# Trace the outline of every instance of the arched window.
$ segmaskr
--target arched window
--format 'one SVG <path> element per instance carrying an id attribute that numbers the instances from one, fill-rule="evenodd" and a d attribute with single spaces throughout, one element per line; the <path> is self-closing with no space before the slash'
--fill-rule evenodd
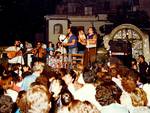
<path id="1" fill-rule="evenodd" d="M 149 54 L 150 56 L 149 42 L 149 38 L 148 34 L 147 34 L 143 32 L 138 28 L 135 26 L 131 24 L 124 24 L 120 25 L 113 29 L 111 33 L 108 35 L 104 36 L 103 41 L 104 39 L 104 45 L 107 50 L 110 48 L 109 43 L 110 40 L 114 40 L 112 41 L 119 40 L 126 40 L 130 42 L 132 47 L 132 56 L 133 58 L 137 58 L 139 54 L 140 55 L 144 55 L 146 61 L 148 62 L 150 61 Z"/>
<path id="2" fill-rule="evenodd" d="M 60 23 L 56 24 L 55 24 L 53 29 L 53 33 L 56 34 L 63 34 L 63 28 L 62 24 L 58 24 Z"/>
<path id="3" fill-rule="evenodd" d="M 137 56 L 143 54 L 143 41 L 139 33 L 133 29 L 128 28 L 124 28 L 119 30 L 115 33 L 115 34 L 113 38 L 113 40 L 121 39 L 122 40 L 128 40 L 132 45 L 132 54 L 134 58 L 135 58 L 139 57 Z"/>

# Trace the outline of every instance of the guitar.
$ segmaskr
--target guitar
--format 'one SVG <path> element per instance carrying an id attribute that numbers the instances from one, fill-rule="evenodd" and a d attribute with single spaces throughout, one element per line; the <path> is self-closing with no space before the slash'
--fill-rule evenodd
<path id="1" fill-rule="evenodd" d="M 22 51 L 20 50 L 18 51 L 6 51 L 7 55 L 8 58 L 11 59 L 17 56 L 21 56 L 22 55 Z"/>
<path id="2" fill-rule="evenodd" d="M 42 58 L 45 57 L 46 53 L 46 50 L 42 48 L 35 48 L 31 50 L 32 54 L 36 57 Z"/>

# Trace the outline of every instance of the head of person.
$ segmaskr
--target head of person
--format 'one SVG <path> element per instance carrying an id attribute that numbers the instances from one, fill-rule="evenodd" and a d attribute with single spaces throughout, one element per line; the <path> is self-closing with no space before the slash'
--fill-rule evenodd
<path id="1" fill-rule="evenodd" d="M 73 71 L 75 70 L 70 69 L 72 70 L 68 71 L 70 72 L 61 78 L 65 81 L 65 83 L 68 85 L 75 82 L 76 80 L 76 76 L 77 76 L 75 72 Z"/>
<path id="2" fill-rule="evenodd" d="M 14 71 L 18 70 L 22 68 L 21 64 L 17 63 L 13 65 L 12 66 L 12 71 Z"/>
<path id="3" fill-rule="evenodd" d="M 14 79 L 10 76 L 3 76 L 1 80 L 2 86 L 5 90 L 6 90 L 12 87 L 12 79 Z"/>
<path id="4" fill-rule="evenodd" d="M 23 65 L 22 68 L 23 72 L 27 72 L 30 71 L 30 67 L 27 65 Z"/>
<path id="5" fill-rule="evenodd" d="M 83 30 L 79 30 L 78 33 L 80 35 L 85 35 L 84 31 Z"/>
<path id="6" fill-rule="evenodd" d="M 67 74 L 67 69 L 65 68 L 61 68 L 60 67 L 59 72 L 62 78 L 63 77 Z"/>
<path id="7" fill-rule="evenodd" d="M 73 80 L 71 75 L 69 74 L 67 74 L 63 77 L 62 78 L 68 86 L 70 84 L 73 83 Z"/>
<path id="8" fill-rule="evenodd" d="M 86 83 L 91 83 L 95 82 L 95 80 L 96 74 L 94 70 L 84 70 L 83 73 L 83 78 Z"/>
<path id="9" fill-rule="evenodd" d="M 42 46 L 42 42 L 38 41 L 36 44 L 36 48 L 41 48 Z"/>
<path id="10" fill-rule="evenodd" d="M 50 50 L 49 53 L 50 56 L 53 56 L 54 55 L 54 51 Z"/>
<path id="11" fill-rule="evenodd" d="M 84 65 L 82 63 L 78 63 L 77 66 L 77 70 L 80 74 L 81 71 L 82 73 L 84 69 Z"/>
<path id="12" fill-rule="evenodd" d="M 17 72 L 10 72 L 9 75 L 10 76 L 12 77 L 12 83 L 16 84 L 16 83 L 20 82 L 21 78 L 20 80 L 19 72 L 15 73 Z"/>
<path id="13" fill-rule="evenodd" d="M 133 92 L 135 90 L 137 81 L 139 80 L 138 75 L 135 71 L 131 70 L 130 70 L 126 72 L 126 76 L 122 77 L 122 78 L 121 82 L 124 89 L 126 91 L 129 93 Z"/>
<path id="14" fill-rule="evenodd" d="M 88 34 L 95 34 L 96 32 L 95 28 L 93 27 L 89 27 L 88 30 Z"/>
<path id="15" fill-rule="evenodd" d="M 99 113 L 100 111 L 93 105 L 89 102 L 87 101 L 82 102 L 82 101 L 77 100 L 73 100 L 69 106 L 70 113 Z"/>
<path id="16" fill-rule="evenodd" d="M 121 91 L 116 85 L 113 81 L 109 80 L 103 79 L 101 83 L 98 85 L 97 85 L 96 89 L 96 93 L 95 97 L 96 99 L 100 104 L 101 105 L 105 106 L 103 105 L 109 105 L 113 103 L 118 102 L 118 103 L 120 102 L 119 98 L 120 98 L 122 92 Z"/>
<path id="17" fill-rule="evenodd" d="M 44 69 L 41 75 L 43 75 L 49 78 L 50 79 L 53 77 L 57 77 L 58 75 L 58 74 L 55 70 L 55 69 L 47 65 L 46 66 L 45 64 Z M 51 81 L 50 80 L 50 82 L 51 82 Z"/>
<path id="18" fill-rule="evenodd" d="M 29 90 L 28 89 L 26 96 L 27 94 L 26 98 L 27 100 L 28 110 L 26 110 L 30 113 L 49 113 L 50 107 L 51 109 L 51 105 L 50 101 L 51 95 L 46 87 L 42 85 L 34 85 L 32 86 L 31 86 Z"/>
<path id="19" fill-rule="evenodd" d="M 70 92 L 70 91 L 66 89 L 67 90 L 62 91 L 61 94 L 61 100 L 63 105 L 65 106 L 69 105 L 72 101 L 73 100 L 73 96 Z"/>
<path id="20" fill-rule="evenodd" d="M 137 63 L 136 59 L 133 58 L 131 61 L 131 65 L 137 65 Z"/>
<path id="21" fill-rule="evenodd" d="M 97 75 L 98 81 L 101 82 L 107 82 L 112 80 L 112 75 L 111 77 L 110 73 L 106 72 L 98 72 Z"/>
<path id="22" fill-rule="evenodd" d="M 143 55 L 139 55 L 138 57 L 138 61 L 141 63 L 145 61 L 145 57 Z"/>
<path id="23" fill-rule="evenodd" d="M 50 82 L 49 83 L 49 78 L 46 76 L 42 74 L 41 76 L 40 74 L 40 76 L 36 78 L 36 82 L 43 85 L 47 88 L 49 88 Z"/>
<path id="24" fill-rule="evenodd" d="M 71 27 L 69 27 L 67 31 L 68 34 L 72 33 L 71 32 Z"/>
<path id="25" fill-rule="evenodd" d="M 48 47 L 52 47 L 53 49 L 54 45 L 51 41 L 48 43 Z"/>
<path id="26" fill-rule="evenodd" d="M 59 51 L 55 51 L 54 57 L 56 58 L 60 58 L 61 54 L 61 52 Z"/>
<path id="27" fill-rule="evenodd" d="M 137 70 L 138 66 L 137 68 L 137 63 L 136 59 L 133 58 L 130 63 L 130 68 L 133 69 Z"/>
<path id="28" fill-rule="evenodd" d="M 6 95 L 2 95 L 1 97 L 0 95 L 0 113 L 12 113 L 14 106 L 13 108 L 14 104 L 11 97 Z"/>
<path id="29" fill-rule="evenodd" d="M 75 28 L 71 26 L 70 28 L 69 26 L 67 33 L 70 34 L 76 34 L 77 32 L 76 28 Z"/>
<path id="30" fill-rule="evenodd" d="M 51 82 L 50 84 L 50 88 L 49 91 L 53 93 L 53 96 L 54 98 L 58 96 L 58 94 L 59 96 L 61 92 L 66 85 L 64 81 L 62 79 L 58 78 L 54 78 Z"/>
<path id="31" fill-rule="evenodd" d="M 26 113 L 27 112 L 26 109 L 27 111 L 27 106 L 26 95 L 26 91 L 22 90 L 24 91 L 20 91 L 18 94 L 17 98 L 16 103 L 19 108 L 21 112 L 22 113 Z"/>
<path id="32" fill-rule="evenodd" d="M 69 73 L 71 76 L 73 81 L 71 82 L 74 83 L 77 77 L 77 74 L 76 73 L 72 68 L 69 72 Z"/>
<path id="33" fill-rule="evenodd" d="M 43 62 L 37 62 L 39 61 L 35 62 L 33 68 L 32 67 L 33 72 L 38 72 L 40 75 L 43 71 L 44 69 L 44 65 L 45 66 Z"/>
<path id="34" fill-rule="evenodd" d="M 111 76 L 113 77 L 117 77 L 118 73 L 118 69 L 115 67 L 111 68 L 109 70 Z"/>
<path id="35" fill-rule="evenodd" d="M 62 43 L 60 42 L 59 41 L 56 45 L 56 48 L 58 48 L 62 47 Z"/>
<path id="36" fill-rule="evenodd" d="M 21 43 L 20 40 L 15 40 L 14 45 L 18 47 L 19 47 Z"/>

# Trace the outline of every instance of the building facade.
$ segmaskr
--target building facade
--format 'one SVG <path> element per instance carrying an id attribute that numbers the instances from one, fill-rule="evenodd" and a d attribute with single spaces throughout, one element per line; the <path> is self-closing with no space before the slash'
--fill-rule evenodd
<path id="1" fill-rule="evenodd" d="M 61 3 L 57 5 L 56 12 L 56 14 L 66 15 L 89 15 L 106 14 L 111 14 L 115 13 L 122 7 L 126 8 L 129 11 L 134 11 L 132 12 L 139 10 L 143 10 L 147 12 L 150 17 L 150 11 L 149 13 L 150 7 L 149 8 L 150 1 L 148 0 L 62 0 L 62 2 Z"/>

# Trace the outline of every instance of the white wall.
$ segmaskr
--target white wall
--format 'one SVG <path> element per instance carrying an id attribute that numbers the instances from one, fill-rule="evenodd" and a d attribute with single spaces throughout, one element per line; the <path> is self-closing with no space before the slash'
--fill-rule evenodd
<path id="1" fill-rule="evenodd" d="M 58 41 L 59 34 L 54 34 L 54 25 L 57 24 L 62 24 L 63 28 L 63 34 L 66 34 L 67 32 L 68 25 L 68 21 L 66 20 L 58 20 L 54 19 L 56 20 L 49 20 L 48 23 L 48 35 L 49 41 L 52 41 L 55 45 Z"/>

